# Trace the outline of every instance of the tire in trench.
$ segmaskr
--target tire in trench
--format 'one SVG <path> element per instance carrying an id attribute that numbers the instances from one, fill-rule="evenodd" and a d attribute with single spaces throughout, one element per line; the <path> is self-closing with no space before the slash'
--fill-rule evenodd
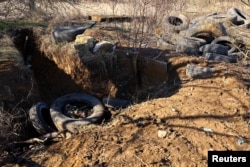
<path id="1" fill-rule="evenodd" d="M 73 94 L 68 94 L 58 98 L 53 102 L 50 108 L 50 113 L 53 121 L 56 127 L 59 131 L 68 131 L 72 133 L 78 133 L 83 126 L 94 123 L 97 123 L 103 118 L 104 114 L 104 107 L 101 101 L 95 97 L 91 95 L 83 93 L 71 93 Z M 71 103 L 85 103 L 90 106 L 92 107 L 92 112 L 90 115 L 86 117 L 74 118 L 68 116 L 64 113 L 64 109 L 66 105 Z"/>
<path id="2" fill-rule="evenodd" d="M 55 131 L 56 131 L 56 129 L 51 119 L 50 115 L 49 106 L 45 103 L 43 102 L 39 102 L 30 108 L 29 113 L 29 117 L 33 126 L 40 135 L 41 133 L 41 135 Z"/>

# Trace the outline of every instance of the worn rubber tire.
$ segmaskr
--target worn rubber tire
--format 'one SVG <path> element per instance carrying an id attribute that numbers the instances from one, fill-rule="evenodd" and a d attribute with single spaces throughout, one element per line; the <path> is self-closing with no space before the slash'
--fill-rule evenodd
<path id="1" fill-rule="evenodd" d="M 243 57 L 243 53 L 239 51 L 240 52 L 235 52 L 229 53 L 229 57 L 232 57 L 237 59 L 241 59 Z"/>
<path id="2" fill-rule="evenodd" d="M 43 102 L 39 102 L 30 108 L 29 113 L 29 117 L 33 126 L 40 135 L 41 133 L 41 135 L 55 131 L 56 131 L 53 125 L 51 125 L 52 123 L 49 110 L 49 106 L 45 103 Z"/>
<path id="3" fill-rule="evenodd" d="M 53 102 L 50 108 L 50 113 L 53 121 L 55 125 L 59 131 L 68 131 L 72 133 L 77 133 L 79 132 L 80 128 L 86 125 L 99 122 L 103 117 L 104 115 L 104 107 L 101 101 L 95 97 L 91 95 L 82 93 L 73 93 L 58 98 Z M 93 106 L 93 112 L 90 116 L 77 119 L 68 117 L 64 114 L 63 109 L 66 104 L 72 103 L 74 102 L 83 102 L 91 106 Z"/>
<path id="4" fill-rule="evenodd" d="M 206 53 L 204 57 L 205 59 L 210 60 L 216 62 L 224 62 L 231 63 L 235 63 L 237 62 L 237 58 L 235 57 L 227 56 L 219 54 L 213 53 Z"/>
<path id="5" fill-rule="evenodd" d="M 51 32 L 51 37 L 53 42 L 57 44 L 57 43 L 64 42 L 71 42 L 75 40 L 77 35 L 82 34 L 85 30 L 90 28 L 94 26 L 96 23 L 97 22 L 92 22 L 92 23 L 84 25 L 84 26 L 75 25 L 69 26 L 65 26 L 57 27 L 53 30 Z"/>
<path id="6" fill-rule="evenodd" d="M 250 20 L 244 20 L 244 24 L 238 26 L 238 27 L 246 29 L 250 29 Z"/>
<path id="7" fill-rule="evenodd" d="M 216 12 L 214 12 L 207 15 L 198 17 L 197 17 L 191 20 L 191 24 L 198 24 L 200 21 L 205 20 L 210 17 L 213 16 L 218 15 L 218 13 Z"/>
<path id="8" fill-rule="evenodd" d="M 229 47 L 228 52 L 228 54 L 231 54 L 235 52 L 238 52 L 238 50 L 235 46 L 237 45 L 235 39 L 234 39 L 229 36 L 223 36 L 219 37 L 215 39 L 211 42 L 211 45 L 215 44 L 219 44 L 224 45 Z"/>
<path id="9" fill-rule="evenodd" d="M 227 12 L 227 15 L 230 17 L 236 17 L 236 19 L 233 23 L 236 25 L 241 25 L 245 23 L 245 19 L 246 20 L 250 19 L 250 16 L 243 12 L 239 9 L 234 7 L 230 8 Z"/>
<path id="10" fill-rule="evenodd" d="M 167 17 L 165 21 L 167 25 L 166 25 L 171 31 L 178 32 L 182 30 L 184 30 L 188 28 L 190 21 L 190 19 L 186 16 L 182 14 L 177 14 L 179 15 L 173 15 L 167 16 Z"/>
<path id="11" fill-rule="evenodd" d="M 199 49 L 201 46 L 206 44 L 206 41 L 203 39 L 192 37 L 182 37 L 184 38 L 180 38 L 178 42 L 177 41 L 176 52 L 180 53 L 184 53 L 190 55 L 199 55 L 202 53 L 199 50 Z"/>
<path id="12" fill-rule="evenodd" d="M 193 21 L 193 25 L 196 24 L 201 24 L 201 23 L 203 24 L 204 22 L 217 24 L 221 23 L 228 22 L 234 23 L 236 20 L 236 16 L 232 16 L 225 14 L 211 13 L 213 14 L 211 14 L 204 16 L 196 18 Z"/>
<path id="13" fill-rule="evenodd" d="M 190 28 L 186 30 L 185 36 L 190 37 L 196 37 L 200 34 L 203 33 L 205 33 L 209 34 L 215 38 L 226 35 L 225 29 L 221 23 L 214 23 L 208 22 L 204 20 L 205 21 L 200 21 L 200 22 L 189 27 Z"/>
<path id="14" fill-rule="evenodd" d="M 228 43 L 230 46 L 231 44 L 235 44 L 235 40 L 229 36 L 221 36 L 217 38 L 212 41 L 211 44 L 220 44 L 227 45 L 228 47 Z"/>
<path id="15" fill-rule="evenodd" d="M 208 44 L 201 46 L 199 49 L 203 54 L 208 53 L 215 53 L 225 55 L 227 56 L 228 55 L 228 51 L 230 48 L 231 47 L 220 44 Z"/>

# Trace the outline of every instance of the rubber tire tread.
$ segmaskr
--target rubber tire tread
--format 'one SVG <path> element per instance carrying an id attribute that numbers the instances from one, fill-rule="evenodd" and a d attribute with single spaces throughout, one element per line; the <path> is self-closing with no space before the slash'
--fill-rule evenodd
<path id="1" fill-rule="evenodd" d="M 48 125 L 43 115 L 44 110 L 47 110 L 49 115 L 49 107 L 46 103 L 42 102 L 39 102 L 30 108 L 29 113 L 29 117 L 31 122 L 33 126 L 40 135 L 41 133 L 41 135 L 55 131 L 56 130 L 49 125 Z"/>
<path id="2" fill-rule="evenodd" d="M 104 115 L 104 107 L 101 101 L 95 97 L 91 95 L 83 93 L 71 93 L 73 94 L 68 94 L 58 98 L 53 102 L 50 108 L 50 111 L 52 119 L 55 125 L 59 131 L 66 131 L 64 130 L 74 133 L 78 133 L 80 128 L 85 125 L 96 123 L 100 121 Z M 93 112 L 90 116 L 82 118 L 77 119 L 68 117 L 63 113 L 63 109 L 65 105 L 74 102 L 82 102 L 86 103 L 91 106 L 93 106 Z"/>
<path id="3" fill-rule="evenodd" d="M 177 41 L 176 52 L 180 53 L 184 53 L 190 55 L 198 55 L 202 53 L 199 50 L 199 48 L 207 43 L 204 39 L 193 37 L 182 37 L 184 38 L 180 38 L 178 42 Z"/>
<path id="4" fill-rule="evenodd" d="M 170 29 L 172 31 L 176 32 L 187 29 L 189 25 L 190 21 L 190 19 L 186 16 L 182 14 L 177 14 L 179 15 L 173 16 L 175 15 L 167 16 L 166 21 L 167 25 Z M 180 20 L 183 22 L 179 25 L 174 25 L 172 22 L 171 24 L 171 20 L 170 22 L 171 18 L 175 18 Z"/>

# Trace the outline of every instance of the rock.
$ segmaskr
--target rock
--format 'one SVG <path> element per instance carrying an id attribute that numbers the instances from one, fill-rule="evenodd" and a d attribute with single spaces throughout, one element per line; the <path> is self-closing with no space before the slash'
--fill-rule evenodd
<path id="1" fill-rule="evenodd" d="M 204 128 L 206 127 L 202 128 L 203 131 L 207 133 L 213 133 L 213 130 L 209 128 Z"/>
<path id="2" fill-rule="evenodd" d="M 167 132 L 163 130 L 158 130 L 158 137 L 161 138 L 165 138 L 167 134 Z"/>
<path id="3" fill-rule="evenodd" d="M 74 43 L 76 45 L 86 45 L 90 48 L 93 49 L 95 45 L 97 42 L 98 41 L 94 38 L 90 36 L 81 35 L 77 35 L 75 40 Z"/>
<path id="4" fill-rule="evenodd" d="M 186 70 L 186 74 L 188 77 L 195 78 L 206 78 L 212 76 L 212 75 L 215 71 L 215 69 L 214 68 L 206 67 L 202 67 L 192 64 L 187 64 Z"/>
<path id="5" fill-rule="evenodd" d="M 95 46 L 97 42 L 98 41 L 94 38 L 90 36 L 81 35 L 77 35 L 75 41 L 74 40 L 74 45 L 75 49 L 76 49 L 81 53 L 78 53 L 82 56 L 85 55 L 89 54 L 88 55 L 92 53 L 93 49 Z"/>
<path id="6" fill-rule="evenodd" d="M 241 145 L 245 143 L 245 142 L 244 138 L 240 137 L 239 138 L 237 142 L 238 145 Z"/>

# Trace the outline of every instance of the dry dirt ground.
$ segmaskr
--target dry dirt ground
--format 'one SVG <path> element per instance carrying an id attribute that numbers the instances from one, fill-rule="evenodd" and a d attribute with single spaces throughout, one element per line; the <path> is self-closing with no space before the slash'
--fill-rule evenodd
<path id="1" fill-rule="evenodd" d="M 5 152 L 6 158 L 1 162 L 3 165 L 10 166 L 17 164 L 21 166 L 83 166 L 188 166 L 206 166 L 208 150 L 250 150 L 249 132 L 250 120 L 250 100 L 249 83 L 250 79 L 249 64 L 247 61 L 237 64 L 215 63 L 209 63 L 196 57 L 179 55 L 172 56 L 168 54 L 163 56 L 169 63 L 166 82 L 158 85 L 154 88 L 149 89 L 145 94 L 151 95 L 148 100 L 142 100 L 138 104 L 134 104 L 125 109 L 111 111 L 111 118 L 99 125 L 93 125 L 86 127 L 81 134 L 76 135 L 69 139 L 46 145 L 34 145 L 30 147 L 19 148 L 12 156 Z M 41 99 L 45 100 L 49 103 L 60 94 L 61 95 L 72 92 L 77 91 L 76 85 L 77 80 L 72 81 L 70 77 L 55 67 L 54 63 L 47 60 L 40 60 L 40 66 L 34 62 L 34 75 L 37 80 L 39 89 L 43 89 L 41 92 Z M 212 77 L 205 79 L 191 79 L 186 76 L 185 72 L 187 63 L 193 63 L 198 65 L 215 67 L 216 71 Z M 91 89 L 96 95 L 100 94 L 99 91 L 105 91 L 104 87 L 97 90 Z M 5 77 L 0 79 L 7 83 L 14 78 Z M 159 137 L 158 132 L 162 130 L 167 134 L 163 137 Z M 15 71 L 9 71 L 4 73 L 12 76 Z M 212 129 L 213 133 L 207 132 L 204 128 Z M 89 91 L 88 89 L 78 88 L 78 90 Z M 56 74 L 59 78 L 50 79 Z M 240 143 L 240 138 L 244 138 L 244 142 Z M 35 73 L 42 69 L 38 76 Z"/>
<path id="2" fill-rule="evenodd" d="M 5 61 L 2 57 L 0 63 L 1 102 L 8 104 L 11 109 L 21 98 L 28 102 L 23 105 L 26 110 L 39 100 L 43 100 L 49 104 L 57 97 L 71 92 L 82 91 L 93 94 L 99 97 L 110 95 L 134 100 L 134 104 L 124 109 L 114 110 L 109 110 L 110 115 L 102 124 L 86 126 L 80 134 L 75 135 L 68 139 L 63 139 L 56 142 L 19 147 L 11 151 L 5 150 L 0 154 L 0 166 L 44 166 L 48 167 L 63 166 L 67 167 L 90 166 L 156 166 L 171 166 L 175 167 L 198 166 L 207 166 L 207 155 L 209 150 L 250 150 L 250 62 L 246 60 L 233 64 L 208 62 L 195 56 L 173 55 L 163 52 L 158 60 L 164 62 L 168 62 L 166 77 L 165 79 L 160 72 L 154 71 L 153 74 L 146 72 L 149 76 L 157 78 L 157 81 L 147 81 L 150 83 L 139 87 L 135 86 L 132 67 L 127 67 L 130 71 L 101 75 L 91 71 L 92 67 L 81 69 L 85 64 L 78 64 L 78 59 L 72 58 L 70 52 L 60 45 L 62 51 L 58 52 L 57 48 L 50 49 L 46 40 L 46 32 L 35 29 L 35 33 L 41 35 L 43 45 L 29 51 L 37 56 L 32 61 L 31 69 L 21 66 L 22 60 Z M 190 63 L 205 66 L 213 67 L 217 70 L 211 77 L 192 79 L 186 76 L 186 65 Z M 14 45 L 6 36 L 1 36 L 1 56 L 3 56 L 8 47 L 14 49 L 13 54 L 18 54 L 16 47 L 20 52 L 21 48 L 18 39 Z M 107 36 L 113 35 L 111 31 L 91 30 L 86 33 L 98 39 L 101 32 Z M 41 52 L 49 53 L 49 51 L 57 54 L 52 56 Z M 166 133 L 159 137 L 159 132 Z M 118 61 L 122 62 L 123 59 L 118 57 Z M 158 55 L 158 50 L 157 54 L 149 55 L 154 57 Z M 66 61 L 61 61 L 61 55 Z M 42 43 L 38 39 L 38 45 Z M 128 83 L 124 84 L 126 78 Z M 121 83 L 125 85 L 119 87 Z M 122 65 L 118 62 L 117 66 Z M 83 76 L 78 74 L 88 75 Z"/>

